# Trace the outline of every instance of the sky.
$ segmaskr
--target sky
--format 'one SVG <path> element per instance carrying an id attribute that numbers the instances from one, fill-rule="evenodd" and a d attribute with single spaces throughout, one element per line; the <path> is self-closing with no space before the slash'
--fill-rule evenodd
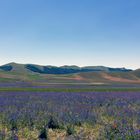
<path id="1" fill-rule="evenodd" d="M 30 63 L 44 65 L 54 65 L 59 66 L 63 65 L 94 66 L 101 65 L 113 67 L 123 67 L 135 69 L 140 68 L 140 1 L 138 0 L 1 0 L 0 3 L 0 65 L 2 65 L 10 62 L 23 63 Z"/>

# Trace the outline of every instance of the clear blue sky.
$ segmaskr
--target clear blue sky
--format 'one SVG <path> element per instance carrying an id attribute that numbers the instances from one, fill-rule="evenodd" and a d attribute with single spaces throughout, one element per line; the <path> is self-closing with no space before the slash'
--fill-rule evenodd
<path id="1" fill-rule="evenodd" d="M 24 63 L 33 63 L 47 65 L 72 65 L 72 64 L 81 66 L 88 65 L 102 65 L 114 67 L 119 67 L 140 68 L 140 0 L 1 0 L 0 3 L 0 64 L 3 64 L 11 62 Z"/>

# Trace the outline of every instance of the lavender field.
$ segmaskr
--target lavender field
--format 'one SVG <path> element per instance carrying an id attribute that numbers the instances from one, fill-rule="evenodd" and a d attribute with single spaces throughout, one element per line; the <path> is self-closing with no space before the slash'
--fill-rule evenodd
<path id="1" fill-rule="evenodd" d="M 72 90 L 67 91 L 63 90 L 53 91 L 55 90 L 43 91 L 35 90 L 18 91 L 20 90 L 6 90 L 0 91 L 0 140 L 14 140 L 18 139 L 25 140 L 50 139 L 51 140 L 55 139 L 82 140 L 95 140 L 140 140 L 140 91 L 109 91 L 105 90 L 99 91 L 87 91 L 82 89 L 84 92 Z"/>
<path id="2" fill-rule="evenodd" d="M 140 140 L 140 0 L 0 0 L 0 140 Z"/>

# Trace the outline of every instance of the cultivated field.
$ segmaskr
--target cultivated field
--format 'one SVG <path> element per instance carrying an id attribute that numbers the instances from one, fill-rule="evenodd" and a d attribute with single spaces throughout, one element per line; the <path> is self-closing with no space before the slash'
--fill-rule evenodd
<path id="1" fill-rule="evenodd" d="M 40 139 L 61 140 L 140 140 L 140 89 L 137 87 L 130 87 L 125 88 L 119 87 L 100 87 L 96 86 L 94 88 L 90 86 L 79 88 L 66 85 L 59 88 L 55 88 L 52 86 L 46 87 L 32 86 L 28 87 L 25 83 L 23 84 L 19 84 L 17 87 L 13 85 L 1 84 L 0 93 L 0 140 L 36 140 Z"/>

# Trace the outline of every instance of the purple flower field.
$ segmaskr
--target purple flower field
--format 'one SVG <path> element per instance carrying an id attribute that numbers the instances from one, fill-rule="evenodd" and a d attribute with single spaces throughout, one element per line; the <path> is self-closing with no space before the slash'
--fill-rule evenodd
<path id="1" fill-rule="evenodd" d="M 78 125 L 82 126 L 82 124 L 90 124 L 92 127 L 98 124 L 102 126 L 100 130 L 99 137 L 109 139 L 109 137 L 118 138 L 116 137 L 122 138 L 135 139 L 139 139 L 140 137 L 140 92 L 69 92 L 71 93 L 65 92 L 29 92 L 0 92 L 0 121 L 1 131 L 5 127 L 9 130 L 17 129 L 17 131 L 22 128 L 29 127 L 27 128 L 40 130 L 44 126 L 47 124 L 52 117 L 59 123 L 60 127 L 64 127 L 68 125 Z"/>

